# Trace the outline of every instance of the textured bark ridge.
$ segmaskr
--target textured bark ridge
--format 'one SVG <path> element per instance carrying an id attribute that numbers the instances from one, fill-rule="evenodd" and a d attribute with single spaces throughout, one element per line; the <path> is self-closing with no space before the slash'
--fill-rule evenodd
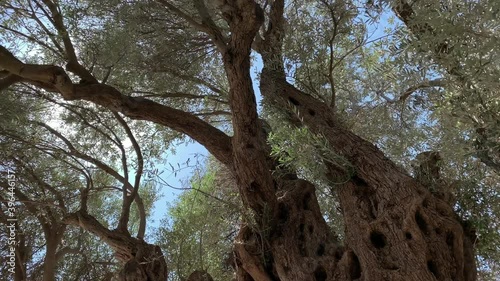
<path id="1" fill-rule="evenodd" d="M 333 272 L 341 258 L 343 249 L 338 243 L 335 236 L 331 233 L 327 225 L 322 216 L 315 193 L 315 187 L 310 183 L 300 179 L 285 182 L 286 189 L 281 191 L 278 198 L 279 202 L 279 206 L 278 227 L 272 241 L 272 249 L 277 262 L 275 270 L 278 276 L 283 280 L 325 280 L 329 272 Z"/>
<path id="2" fill-rule="evenodd" d="M 261 91 L 277 105 L 286 106 L 291 100 L 299 115 L 300 122 L 315 133 L 322 133 L 333 148 L 353 165 L 356 173 L 349 182 L 337 188 L 346 226 L 346 237 L 343 254 L 337 266 L 320 275 L 324 277 L 319 279 L 310 274 L 310 280 L 476 280 L 476 269 L 472 242 L 450 205 L 445 201 L 432 193 L 420 183 L 401 170 L 373 145 L 352 133 L 342 128 L 329 107 L 298 90 L 284 81 L 280 83 L 272 73 L 267 78 L 265 69 L 261 80 Z M 332 165 L 329 167 L 329 175 L 334 183 L 336 178 L 344 173 L 343 168 Z M 322 217 L 318 217 L 316 224 L 324 224 Z M 331 255 L 330 260 L 339 259 Z M 282 280 L 300 280 L 284 278 Z"/>
<path id="3" fill-rule="evenodd" d="M 115 255 L 118 260 L 124 263 L 123 269 L 119 273 L 117 277 L 119 281 L 165 281 L 168 275 L 166 261 L 159 246 L 148 244 L 143 240 L 132 237 L 127 233 L 110 230 L 106 228 L 90 215 L 82 211 L 78 211 L 67 216 L 64 221 L 67 224 L 79 226 L 99 237 L 115 251 Z"/>
<path id="4" fill-rule="evenodd" d="M 346 241 L 350 249 L 357 254 L 357 259 L 361 265 L 359 275 L 364 280 L 475 280 L 476 270 L 471 240 L 465 234 L 451 207 L 446 203 L 419 186 L 414 186 L 414 191 L 394 190 L 391 195 L 387 197 L 374 189 L 361 180 L 355 179 L 340 189 L 340 198 L 346 225 Z"/>
<path id="5" fill-rule="evenodd" d="M 330 232 L 321 214 L 316 198 L 314 186 L 307 181 L 296 179 L 294 180 L 281 180 L 282 186 L 278 192 L 278 215 L 272 223 L 276 226 L 271 229 L 258 229 L 254 226 L 244 226 L 241 230 L 235 244 L 235 250 L 237 258 L 237 266 L 248 273 L 247 280 L 326 280 L 322 278 L 327 276 L 327 272 L 332 272 L 342 256 L 342 249 L 335 238 Z M 241 272 L 239 276 L 245 276 Z"/>

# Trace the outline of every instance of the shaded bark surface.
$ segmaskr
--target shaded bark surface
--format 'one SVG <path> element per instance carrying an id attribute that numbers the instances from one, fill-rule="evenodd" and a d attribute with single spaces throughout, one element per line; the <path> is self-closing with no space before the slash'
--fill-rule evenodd
<path id="1" fill-rule="evenodd" d="M 298 112 L 301 122 L 315 133 L 322 133 L 337 152 L 349 160 L 355 169 L 355 174 L 349 182 L 339 187 L 339 196 L 346 227 L 346 238 L 343 252 L 337 265 L 317 275 L 309 271 L 304 273 L 307 279 L 287 278 L 279 274 L 281 280 L 475 280 L 476 270 L 471 238 L 466 235 L 464 229 L 450 205 L 432 194 L 416 180 L 412 178 L 384 156 L 382 152 L 370 143 L 343 128 L 335 117 L 331 108 L 283 81 L 277 80 L 273 72 L 264 70 L 261 80 L 261 92 L 279 106 L 284 106 L 291 101 Z M 333 181 L 345 172 L 341 167 L 329 165 L 329 175 Z M 320 215 L 313 224 L 321 225 L 325 222 Z M 330 261 L 340 258 L 330 255 Z M 300 198 L 294 199 L 300 202 Z"/>
<path id="2" fill-rule="evenodd" d="M 285 231 L 279 233 L 280 227 L 267 243 L 271 245 L 268 260 L 262 260 L 263 268 L 267 268 L 268 279 L 260 279 L 251 274 L 254 280 L 476 280 L 476 269 L 472 243 L 450 205 L 433 195 L 420 183 L 401 170 L 376 147 L 343 127 L 335 115 L 335 109 L 290 85 L 284 78 L 281 57 L 281 41 L 284 1 L 275 1 L 271 10 L 271 24 L 259 49 L 265 65 L 261 76 L 261 92 L 268 103 L 280 108 L 292 107 L 297 114 L 291 121 L 296 125 L 308 127 L 312 132 L 324 135 L 332 149 L 349 161 L 355 172 L 350 181 L 338 187 L 338 192 L 346 227 L 346 237 L 343 247 L 338 246 L 334 238 L 329 234 L 320 211 L 316 206 L 313 186 L 309 183 L 298 184 L 303 192 L 295 192 L 291 201 L 278 199 L 279 214 L 275 221 L 281 221 L 285 218 L 294 218 L 289 221 L 285 220 Z M 327 167 L 333 183 L 338 177 L 345 175 L 345 168 L 331 164 Z M 253 241 L 242 235 L 241 240 Z"/>

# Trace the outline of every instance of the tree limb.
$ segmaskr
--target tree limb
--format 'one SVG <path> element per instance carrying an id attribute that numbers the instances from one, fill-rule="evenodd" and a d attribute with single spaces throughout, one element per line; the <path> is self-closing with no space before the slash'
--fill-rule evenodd
<path id="1" fill-rule="evenodd" d="M 446 86 L 447 82 L 442 79 L 434 79 L 436 80 L 425 81 L 418 84 L 410 87 L 401 94 L 399 98 L 399 101 L 404 101 L 411 95 L 416 91 L 422 89 L 434 87 L 442 87 Z"/>
<path id="2" fill-rule="evenodd" d="M 97 79 L 85 68 L 79 63 L 76 54 L 75 50 L 63 21 L 63 18 L 60 12 L 60 9 L 56 2 L 49 0 L 43 0 L 44 4 L 47 6 L 51 13 L 52 22 L 57 30 L 59 35 L 62 39 L 68 60 L 67 69 L 80 77 L 87 82 L 92 83 L 98 83 Z"/>
<path id="3" fill-rule="evenodd" d="M 157 0 L 159 2 L 172 12 L 188 22 L 188 24 L 199 31 L 203 32 L 209 35 L 218 49 L 222 52 L 224 52 L 226 48 L 226 43 L 227 39 L 223 35 L 211 18 L 205 5 L 202 0 L 195 0 L 195 6 L 199 13 L 202 18 L 202 23 L 198 23 L 197 21 L 187 14 L 178 8 L 173 5 L 167 0 Z"/>
<path id="4" fill-rule="evenodd" d="M 231 146 L 231 138 L 221 131 L 204 121 L 189 113 L 157 103 L 147 99 L 131 97 L 124 95 L 115 88 L 111 86 L 102 84 L 73 84 L 71 80 L 64 70 L 60 67 L 51 65 L 44 65 L 24 64 L 10 53 L 7 49 L 0 45 L 0 66 L 11 73 L 30 80 L 43 83 L 54 91 L 58 92 L 67 100 L 86 100 L 105 107 L 112 110 L 117 111 L 132 119 L 152 121 L 152 122 L 166 126 L 189 136 L 207 148 L 218 160 L 227 165 L 232 165 Z"/>
<path id="5" fill-rule="evenodd" d="M 128 197 L 126 192 L 124 192 L 123 197 L 123 201 L 122 210 L 119 221 L 118 229 L 126 229 L 128 223 L 130 211 L 130 207 L 132 202 L 138 194 L 138 189 L 139 191 L 141 177 L 143 172 L 144 162 L 142 152 L 140 147 L 136 139 L 127 123 L 117 112 L 113 112 L 113 114 L 120 124 L 124 129 L 128 137 L 131 142 L 133 147 L 136 154 L 138 165 L 135 174 L 135 179 L 134 183 L 133 188 L 130 195 Z M 139 225 L 138 238 L 142 239 L 144 238 L 146 223 L 146 215 L 143 204 L 138 204 L 140 216 L 140 221 Z"/>

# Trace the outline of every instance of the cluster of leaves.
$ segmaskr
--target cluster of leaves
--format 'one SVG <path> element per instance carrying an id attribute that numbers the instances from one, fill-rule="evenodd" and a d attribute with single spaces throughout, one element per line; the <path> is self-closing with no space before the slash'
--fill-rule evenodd
<path id="1" fill-rule="evenodd" d="M 62 220 L 65 214 L 78 208 L 79 191 L 83 188 L 81 174 L 67 164 L 70 159 L 65 159 L 59 152 L 47 153 L 51 135 L 35 124 L 41 121 L 46 104 L 41 103 L 22 95 L 4 92 L 0 95 L 2 118 L 0 126 L 1 143 L 0 164 L 1 181 L 0 197 L 2 198 L 0 224 L 3 242 L 7 241 L 5 235 L 9 233 L 6 229 L 4 213 L 7 203 L 7 173 L 15 174 L 15 197 L 19 200 L 15 207 L 15 216 L 17 220 L 16 238 L 18 239 L 18 256 L 25 265 L 25 274 L 35 280 L 43 278 L 46 264 L 56 268 L 58 277 L 62 280 L 73 279 L 92 279 L 114 270 L 112 252 L 101 244 L 97 237 L 78 229 L 66 228 Z M 95 204 L 95 210 L 100 210 L 104 205 L 95 203 L 104 199 L 106 194 L 92 194 L 91 203 Z M 0 269 L 3 276 L 9 276 L 8 265 L 4 263 Z M 48 241 L 55 241 L 56 252 L 49 251 L 47 246 Z M 8 243 L 2 243 L 1 252 L 5 257 L 8 252 Z M 95 180 L 100 181 L 97 174 Z M 107 180 L 103 178 L 103 183 Z"/>
<path id="2" fill-rule="evenodd" d="M 170 208 L 157 233 L 157 242 L 166 250 L 171 280 L 185 280 L 194 270 L 205 270 L 216 280 L 230 280 L 234 270 L 230 267 L 233 262 L 231 253 L 232 243 L 237 233 L 241 214 L 238 192 L 231 176 L 220 164 L 210 159 L 205 172 L 201 172 L 193 176 L 190 183 L 190 188 L 180 195 Z"/>
<path id="3" fill-rule="evenodd" d="M 120 128 L 113 114 L 105 112 L 97 112 L 95 107 L 80 103 L 70 104 L 53 100 L 49 94 L 20 86 L 11 90 L 2 92 L 0 105 L 2 114 L 0 125 L 1 150 L 0 157 L 0 172 L 2 176 L 0 182 L 2 242 L 8 232 L 6 228 L 4 213 L 9 193 L 6 172 L 16 173 L 15 197 L 20 201 L 16 206 L 17 230 L 20 262 L 25 265 L 24 272 L 30 279 L 41 278 L 50 278 L 47 267 L 54 267 L 57 280 L 87 280 L 110 276 L 118 269 L 112 250 L 94 235 L 81 229 L 66 226 L 64 220 L 65 216 L 82 208 L 85 196 L 85 206 L 105 227 L 114 228 L 120 215 L 122 199 L 121 184 L 112 174 L 114 172 L 124 174 L 129 168 L 131 174 L 138 169 L 138 158 L 133 156 L 133 148 L 120 140 L 127 138 L 125 132 L 115 128 Z M 145 183 L 139 191 L 147 220 L 153 202 L 157 200 L 155 185 Z M 139 231 L 141 212 L 138 208 L 132 208 L 129 228 L 134 234 Z M 157 154 L 153 152 L 145 156 L 147 167 Z M 7 264 L 3 264 L 0 270 L 6 276 L 10 275 Z M 6 257 L 8 250 L 8 243 L 2 243 L 1 252 Z M 143 127 L 143 137 L 147 138 L 147 127 Z M 140 124 L 129 124 L 133 128 L 139 128 Z"/>

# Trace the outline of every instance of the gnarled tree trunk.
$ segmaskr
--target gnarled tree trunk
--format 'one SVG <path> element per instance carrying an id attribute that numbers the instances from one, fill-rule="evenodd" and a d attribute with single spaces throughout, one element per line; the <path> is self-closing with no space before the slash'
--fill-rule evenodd
<path id="1" fill-rule="evenodd" d="M 450 205 L 431 194 L 424 186 L 401 170 L 373 145 L 343 128 L 335 116 L 334 108 L 302 92 L 286 82 L 281 59 L 281 31 L 284 1 L 274 1 L 269 26 L 261 45 L 257 48 L 263 56 L 264 67 L 261 77 L 261 91 L 267 102 L 286 109 L 291 103 L 298 115 L 294 123 L 306 126 L 314 133 L 320 133 L 324 135 L 332 148 L 349 161 L 354 168 L 355 174 L 349 181 L 338 188 L 339 196 L 346 227 L 346 238 L 343 246 L 339 245 L 327 227 L 320 211 L 312 183 L 298 179 L 286 180 L 274 178 L 272 184 L 261 179 L 269 176 L 262 167 L 267 167 L 268 171 L 275 168 L 270 160 L 265 161 L 258 158 L 258 153 L 265 155 L 267 149 L 263 146 L 254 146 L 260 137 L 257 129 L 254 136 L 233 143 L 233 155 L 236 161 L 245 161 L 243 167 L 237 166 L 235 171 L 245 206 L 255 211 L 256 222 L 243 227 L 238 236 L 235 248 L 239 279 L 247 280 L 476 280 L 476 271 L 472 244 Z M 227 10 L 237 14 L 226 16 L 232 31 L 232 39 L 238 38 L 238 49 L 230 45 L 230 51 L 225 53 L 226 70 L 232 91 L 238 91 L 238 96 L 231 98 L 235 136 L 258 124 L 252 121 L 254 114 L 236 110 L 244 103 L 253 108 L 253 90 L 241 86 L 251 82 L 246 69 L 250 46 L 245 44 L 244 36 L 253 38 L 257 29 L 251 26 L 260 26 L 258 6 L 234 4 Z M 329 166 L 329 174 L 332 178 L 343 174 L 342 167 Z M 248 172 L 242 171 L 260 171 L 261 180 Z M 253 157 L 243 159 L 250 151 Z M 248 124 L 239 124 L 238 120 L 245 120 Z M 253 19 L 245 22 L 245 18 Z"/>

